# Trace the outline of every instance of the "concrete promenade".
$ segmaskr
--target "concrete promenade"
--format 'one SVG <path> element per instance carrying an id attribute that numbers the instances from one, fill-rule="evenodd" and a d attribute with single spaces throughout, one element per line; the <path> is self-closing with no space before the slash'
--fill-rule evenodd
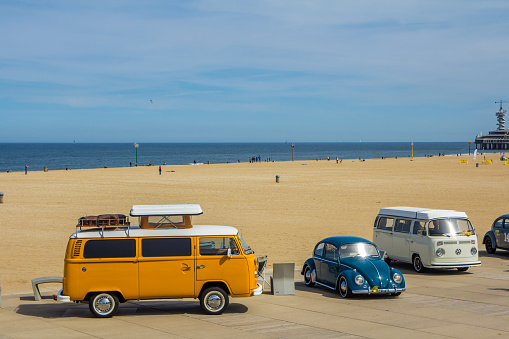
<path id="1" fill-rule="evenodd" d="M 301 275 L 296 271 L 296 296 L 272 296 L 266 292 L 259 297 L 230 299 L 230 308 L 221 316 L 208 316 L 203 314 L 198 301 L 192 299 L 132 302 L 122 304 L 117 315 L 109 319 L 99 319 L 93 318 L 86 304 L 62 304 L 50 299 L 50 295 L 56 293 L 59 288 L 57 284 L 41 286 L 42 300 L 38 302 L 34 301 L 31 286 L 27 286 L 27 292 L 19 295 L 3 295 L 0 311 L 0 338 L 80 338 L 85 337 L 108 338 L 116 337 L 129 338 L 306 338 L 314 337 L 327 338 L 399 338 L 403 337 L 420 338 L 509 338 L 509 252 L 500 251 L 491 256 L 480 250 L 481 267 L 464 272 L 453 270 L 440 270 L 422 274 L 414 273 L 409 264 L 394 264 L 405 276 L 408 290 L 399 297 L 381 296 L 364 296 L 342 299 L 334 292 L 320 287 L 308 288 L 303 284 Z"/>

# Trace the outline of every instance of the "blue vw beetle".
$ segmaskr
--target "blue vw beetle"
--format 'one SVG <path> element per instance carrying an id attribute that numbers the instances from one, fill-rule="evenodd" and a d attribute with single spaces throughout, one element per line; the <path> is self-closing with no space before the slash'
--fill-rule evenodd
<path id="1" fill-rule="evenodd" d="M 394 296 L 400 295 L 405 289 L 405 282 L 402 274 L 397 270 L 389 267 L 382 257 L 375 244 L 363 238 L 350 236 L 335 236 L 322 239 L 314 248 L 313 257 L 306 261 L 301 272 L 304 276 L 305 284 L 310 287 L 316 284 L 339 291 L 341 297 L 345 298 L 355 294 L 390 294 Z"/>

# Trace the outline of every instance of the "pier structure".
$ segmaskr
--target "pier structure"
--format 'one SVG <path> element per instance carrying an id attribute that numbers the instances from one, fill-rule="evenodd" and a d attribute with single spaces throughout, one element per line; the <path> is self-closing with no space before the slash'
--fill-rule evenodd
<path id="1" fill-rule="evenodd" d="M 509 130 L 505 129 L 505 116 L 507 115 L 507 111 L 502 108 L 503 99 L 495 103 L 500 103 L 500 108 L 496 113 L 498 124 L 497 130 L 491 131 L 486 135 L 483 136 L 482 133 L 475 138 L 475 144 L 477 149 L 486 150 L 509 150 Z"/>

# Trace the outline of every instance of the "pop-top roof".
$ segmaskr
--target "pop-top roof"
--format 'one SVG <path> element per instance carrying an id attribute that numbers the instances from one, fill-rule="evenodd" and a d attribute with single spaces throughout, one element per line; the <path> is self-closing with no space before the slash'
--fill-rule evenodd
<path id="1" fill-rule="evenodd" d="M 173 204 L 171 205 L 133 205 L 133 206 L 130 212 L 130 216 L 161 216 L 184 215 L 197 215 L 204 214 L 199 204 Z"/>
<path id="2" fill-rule="evenodd" d="M 425 220 L 435 219 L 442 218 L 468 218 L 465 212 L 461 212 L 452 210 L 446 210 L 432 209 L 409 207 L 389 207 L 387 208 L 381 208 L 379 212 L 380 215 L 386 215 L 390 216 L 411 218 Z"/>

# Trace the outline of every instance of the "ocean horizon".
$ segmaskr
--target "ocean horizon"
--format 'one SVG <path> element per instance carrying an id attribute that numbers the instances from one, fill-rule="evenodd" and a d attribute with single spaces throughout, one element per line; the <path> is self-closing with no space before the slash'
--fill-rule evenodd
<path id="1" fill-rule="evenodd" d="M 29 170 L 43 170 L 45 166 L 50 170 L 103 168 L 108 167 L 124 167 L 135 166 L 137 161 L 138 166 L 155 165 L 179 165 L 193 163 L 210 163 L 248 162 L 254 157 L 266 161 L 292 161 L 292 143 L 288 142 L 271 143 L 257 142 L 217 143 L 139 143 L 137 154 L 133 143 L 0 143 L 0 171 L 24 171 L 25 164 L 29 166 Z M 364 159 L 406 157 L 412 157 L 412 147 L 410 142 L 295 142 L 294 147 L 294 160 L 299 161 L 321 159 Z M 465 154 L 469 154 L 469 146 L 467 142 L 413 142 L 413 157 Z M 473 153 L 475 145 L 470 145 L 470 153 Z"/>

